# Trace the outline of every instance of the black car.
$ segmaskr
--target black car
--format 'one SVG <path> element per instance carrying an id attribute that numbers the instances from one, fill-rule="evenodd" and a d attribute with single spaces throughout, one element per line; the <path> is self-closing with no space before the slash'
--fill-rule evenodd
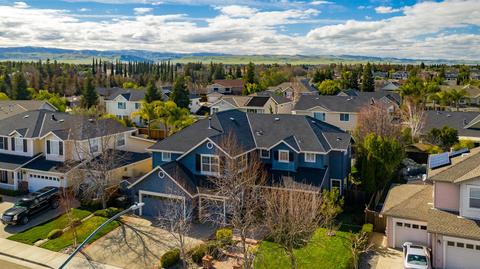
<path id="1" fill-rule="evenodd" d="M 2 214 L 1 218 L 1 222 L 4 224 L 15 225 L 20 224 L 24 225 L 28 223 L 30 219 L 33 215 L 42 211 L 47 208 L 52 208 L 54 209 L 59 207 L 59 187 L 45 187 L 32 193 L 25 197 L 20 199 L 13 207 L 7 210 Z"/>

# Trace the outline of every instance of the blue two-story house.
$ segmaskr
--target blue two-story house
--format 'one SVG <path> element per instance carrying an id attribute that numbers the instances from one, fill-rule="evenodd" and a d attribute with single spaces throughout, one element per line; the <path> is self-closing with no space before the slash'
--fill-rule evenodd
<path id="1" fill-rule="evenodd" d="M 194 212 L 201 220 L 202 212 L 202 204 L 207 200 L 213 200 L 225 203 L 225 199 L 214 194 L 209 178 L 218 175 L 222 158 L 238 158 L 240 162 L 253 153 L 262 161 L 269 177 L 268 183 L 287 188 L 301 188 L 306 185 L 319 191 L 323 189 L 339 188 L 342 192 L 346 188 L 351 160 L 351 136 L 337 127 L 308 116 L 259 114 L 246 113 L 235 110 L 216 113 L 207 119 L 200 120 L 179 132 L 157 143 L 148 149 L 153 152 L 153 170 L 149 173 L 131 184 L 129 188 L 137 201 L 145 203 L 139 215 L 154 217 L 165 217 L 165 209 L 173 205 L 183 208 L 184 212 Z M 241 153 L 234 156 L 221 147 L 221 141 L 231 134 L 234 136 Z"/>

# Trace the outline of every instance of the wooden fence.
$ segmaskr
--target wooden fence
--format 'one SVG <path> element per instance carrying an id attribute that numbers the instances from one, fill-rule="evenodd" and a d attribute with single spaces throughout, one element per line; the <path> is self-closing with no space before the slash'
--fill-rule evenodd
<path id="1" fill-rule="evenodd" d="M 151 129 L 150 132 L 149 138 L 151 139 L 160 140 L 165 138 L 166 137 L 165 132 L 164 130 L 158 129 Z M 138 128 L 139 135 L 140 134 L 149 136 L 148 135 L 148 128 Z"/>

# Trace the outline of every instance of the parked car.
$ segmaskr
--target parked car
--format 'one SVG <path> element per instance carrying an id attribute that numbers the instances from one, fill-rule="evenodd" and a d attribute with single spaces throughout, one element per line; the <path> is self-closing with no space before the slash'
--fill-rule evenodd
<path id="1" fill-rule="evenodd" d="M 59 207 L 59 187 L 45 187 L 32 193 L 25 197 L 20 199 L 13 207 L 7 210 L 3 213 L 1 217 L 1 221 L 3 224 L 14 225 L 20 224 L 23 225 L 27 224 L 32 216 L 43 211 L 48 208 L 55 209 Z"/>
<path id="2" fill-rule="evenodd" d="M 404 269 L 432 269 L 431 264 L 430 251 L 427 247 L 419 245 L 414 244 L 410 242 L 406 242 L 403 244 L 404 264 Z"/>

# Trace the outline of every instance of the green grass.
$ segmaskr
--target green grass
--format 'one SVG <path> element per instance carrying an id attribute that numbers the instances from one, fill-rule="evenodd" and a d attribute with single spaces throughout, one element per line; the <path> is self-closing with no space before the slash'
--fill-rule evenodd
<path id="1" fill-rule="evenodd" d="M 107 220 L 107 218 L 96 216 L 90 218 L 77 227 L 76 226 L 77 239 L 78 244 L 83 241 L 98 227 Z M 41 245 L 42 248 L 48 249 L 54 251 L 59 251 L 73 244 L 74 240 L 73 230 L 69 230 L 61 236 L 55 239 L 47 241 L 45 244 Z M 120 223 L 116 221 L 110 223 L 101 230 L 91 239 L 89 243 L 90 243 L 96 240 L 114 229 L 120 225 Z"/>
<path id="2" fill-rule="evenodd" d="M 320 228 L 316 232 L 309 243 L 305 247 L 295 250 L 295 254 L 297 259 L 298 268 L 305 269 L 313 268 L 318 269 L 330 269 L 328 268 L 345 269 L 350 268 L 350 259 L 351 255 L 348 248 L 348 244 L 350 233 L 348 232 L 337 231 L 335 236 L 326 236 L 326 229 Z M 269 268 L 286 269 L 290 268 L 290 260 L 284 251 L 280 248 L 278 244 L 266 241 L 262 241 L 260 245 L 255 263 L 255 269 L 267 269 Z"/>
<path id="3" fill-rule="evenodd" d="M 64 214 L 54 219 L 39 225 L 31 228 L 27 230 L 8 237 L 8 239 L 28 244 L 33 245 L 36 241 L 47 238 L 48 233 L 55 229 L 64 229 L 68 225 L 69 221 L 67 216 L 68 215 Z M 85 210 L 73 209 L 73 214 L 74 218 L 82 219 L 87 216 L 91 214 L 91 212 Z"/>

